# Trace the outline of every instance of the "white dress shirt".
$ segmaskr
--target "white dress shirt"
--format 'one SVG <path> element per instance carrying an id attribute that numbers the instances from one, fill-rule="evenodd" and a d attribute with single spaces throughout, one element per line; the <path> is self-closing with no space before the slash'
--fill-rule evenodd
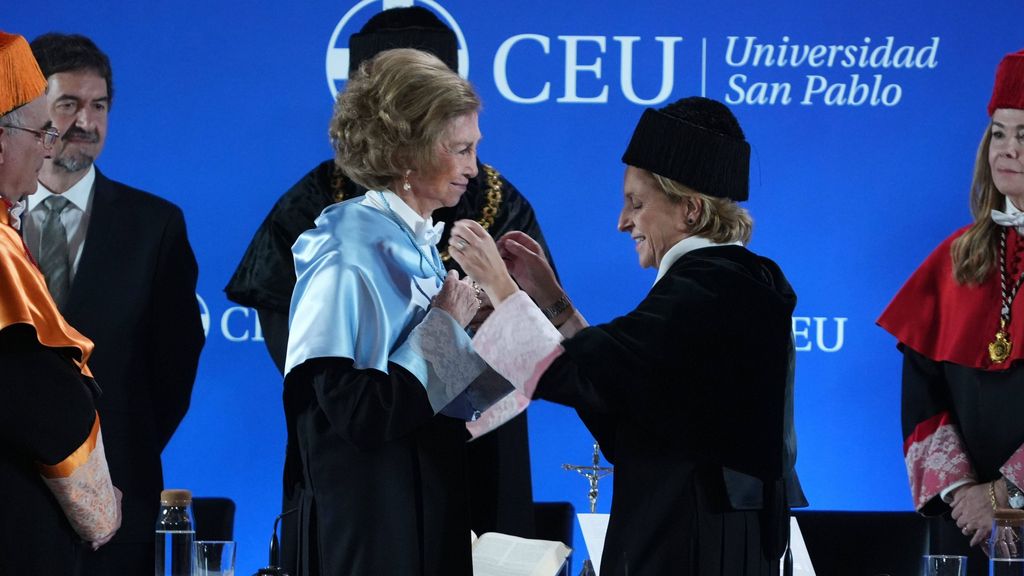
<path id="1" fill-rule="evenodd" d="M 389 190 L 367 192 L 360 204 L 374 208 L 386 214 L 389 206 L 393 213 L 401 219 L 413 234 L 413 240 L 426 257 L 432 260 L 432 248 L 440 239 L 444 227 L 443 223 L 434 224 L 431 216 L 424 218 L 410 207 L 401 197 Z"/>
<path id="2" fill-rule="evenodd" d="M 69 262 L 71 262 L 70 279 L 73 281 L 82 255 L 90 216 L 95 178 L 95 167 L 91 165 L 85 176 L 61 195 L 71 202 L 60 216 L 68 237 Z M 41 246 L 41 230 L 48 211 L 43 202 L 54 194 L 39 182 L 36 193 L 29 195 L 27 213 L 23 216 L 25 241 L 32 255 L 39 255 Z"/>

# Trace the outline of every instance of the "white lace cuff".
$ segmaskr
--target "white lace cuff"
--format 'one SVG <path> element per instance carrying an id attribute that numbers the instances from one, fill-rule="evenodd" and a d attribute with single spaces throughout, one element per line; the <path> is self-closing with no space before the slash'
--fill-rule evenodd
<path id="1" fill-rule="evenodd" d="M 120 526 L 121 519 L 116 489 L 112 486 L 97 416 L 92 432 L 86 442 L 69 457 L 55 466 L 40 466 L 43 481 L 55 496 L 74 530 L 85 541 L 100 543 L 107 541 Z"/>
<path id="2" fill-rule="evenodd" d="M 390 361 L 403 366 L 423 384 L 435 414 L 447 406 L 487 369 L 485 362 L 473 351 L 472 342 L 466 332 L 448 313 L 433 307 L 419 324 L 413 329 L 406 340 L 390 357 Z"/>

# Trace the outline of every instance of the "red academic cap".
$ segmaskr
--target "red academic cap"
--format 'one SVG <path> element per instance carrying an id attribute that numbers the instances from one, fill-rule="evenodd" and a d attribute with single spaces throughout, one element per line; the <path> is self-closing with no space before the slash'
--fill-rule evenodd
<path id="1" fill-rule="evenodd" d="M 1024 109 L 1024 50 L 1006 55 L 1000 63 L 997 69 L 992 97 L 988 105 L 988 113 L 991 118 L 995 110 L 1001 108 Z"/>

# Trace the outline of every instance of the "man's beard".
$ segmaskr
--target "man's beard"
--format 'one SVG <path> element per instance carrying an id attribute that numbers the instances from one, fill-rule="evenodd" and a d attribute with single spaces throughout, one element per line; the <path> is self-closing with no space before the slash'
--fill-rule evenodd
<path id="1" fill-rule="evenodd" d="M 65 148 L 52 159 L 53 165 L 62 169 L 69 173 L 74 173 L 87 169 L 92 166 L 96 157 L 80 151 L 74 152 L 67 151 L 66 147 L 68 143 L 99 143 L 99 136 L 97 132 L 87 132 L 76 127 L 72 127 L 64 136 L 65 144 Z M 70 142 L 67 141 L 72 138 L 75 139 Z"/>
<path id="2" fill-rule="evenodd" d="M 53 160 L 53 165 L 60 168 L 69 173 L 75 173 L 89 168 L 94 163 L 95 157 L 79 152 L 72 154 L 56 156 Z"/>

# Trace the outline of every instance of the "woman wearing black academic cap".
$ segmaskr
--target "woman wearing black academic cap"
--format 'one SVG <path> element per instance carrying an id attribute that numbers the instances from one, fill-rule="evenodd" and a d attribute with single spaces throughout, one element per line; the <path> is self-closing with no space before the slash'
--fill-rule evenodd
<path id="1" fill-rule="evenodd" d="M 797 297 L 777 264 L 747 249 L 753 220 L 737 202 L 748 198 L 749 146 L 734 115 L 719 102 L 695 96 L 643 114 L 625 153 L 624 205 L 617 226 L 636 243 L 640 266 L 658 268 L 656 284 L 634 311 L 603 325 L 588 326 L 556 281 L 537 245 L 521 234 L 509 233 L 496 244 L 472 221 L 458 221 L 452 232 L 453 257 L 489 294 L 497 309 L 474 337 L 474 348 L 497 370 L 530 395 L 574 407 L 615 466 L 613 503 L 602 561 L 603 575 L 776 575 L 788 531 L 787 490 L 792 504 L 804 503 L 793 473 L 791 314 Z"/>

